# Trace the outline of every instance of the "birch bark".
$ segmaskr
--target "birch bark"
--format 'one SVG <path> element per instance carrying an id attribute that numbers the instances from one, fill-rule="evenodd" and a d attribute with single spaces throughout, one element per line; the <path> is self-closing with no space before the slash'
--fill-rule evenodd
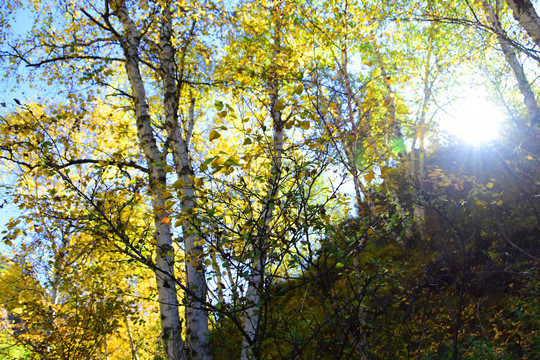
<path id="1" fill-rule="evenodd" d="M 185 359 L 184 347 L 182 337 L 182 333 L 174 274 L 174 252 L 171 226 L 167 221 L 162 221 L 166 215 L 165 210 L 165 202 L 162 190 L 166 185 L 166 174 L 163 168 L 155 165 L 163 161 L 153 132 L 146 93 L 139 66 L 139 47 L 142 36 L 130 16 L 125 1 L 111 2 L 111 7 L 123 26 L 124 32 L 124 38 L 119 39 L 123 49 L 125 58 L 125 66 L 134 101 L 136 121 L 140 146 L 144 153 L 148 164 L 150 185 L 152 196 L 152 204 L 154 215 L 156 247 L 156 265 L 165 271 L 161 273 L 156 272 L 162 334 L 161 335 L 167 360 Z"/>
<path id="2" fill-rule="evenodd" d="M 185 244 L 186 272 L 187 289 L 186 296 L 186 322 L 187 332 L 186 343 L 190 360 L 209 360 L 213 359 L 209 339 L 208 318 L 204 306 L 206 299 L 206 289 L 205 268 L 203 263 L 204 249 L 200 243 L 201 239 L 193 225 L 188 219 L 195 216 L 196 196 L 194 186 L 194 173 L 189 152 L 189 136 L 192 132 L 194 121 L 193 98 L 189 115 L 190 119 L 185 139 L 179 124 L 178 115 L 178 96 L 182 86 L 183 63 L 183 54 L 180 59 L 180 75 L 177 82 L 175 51 L 171 41 L 173 31 L 170 5 L 165 5 L 162 14 L 159 49 L 164 92 L 164 103 L 166 126 L 169 136 L 177 176 L 184 184 L 181 190 L 182 198 L 182 227 Z M 195 23 L 193 23 L 190 34 L 184 46 L 182 54 L 186 52 L 191 36 L 192 38 Z"/>
<path id="3" fill-rule="evenodd" d="M 505 30 L 503 29 L 498 17 L 491 6 L 485 1 L 483 4 L 486 11 L 488 19 L 491 25 L 496 31 L 499 44 L 507 62 L 512 69 L 520 90 L 524 98 L 524 103 L 527 109 L 531 125 L 531 128 L 540 131 L 540 109 L 537 103 L 536 99 L 529 82 L 526 77 L 523 67 L 519 61 L 510 42 L 507 37 Z M 523 3 L 528 1 L 519 1 Z"/>
<path id="4" fill-rule="evenodd" d="M 409 170 L 409 177 L 413 179 L 417 178 L 421 185 L 424 178 L 425 135 L 426 123 L 429 104 L 432 98 L 432 90 L 437 72 L 432 72 L 432 57 L 437 55 L 433 55 L 435 36 L 429 32 L 429 42 L 424 71 L 423 81 L 422 79 L 424 96 L 422 101 L 422 105 L 416 117 L 416 129 L 412 143 L 411 150 L 408 154 Z M 426 238 L 425 208 L 415 202 L 413 206 L 414 225 L 418 233 L 422 239 Z M 436 59 L 433 65 L 436 70 L 438 67 Z M 417 151 L 417 142 L 419 146 Z"/>
<path id="5" fill-rule="evenodd" d="M 530 37 L 532 38 L 536 45 L 540 47 L 540 18 L 537 14 L 530 0 L 505 0 L 513 13 L 514 18 L 519 22 L 520 26 L 524 28 Z"/>
<path id="6" fill-rule="evenodd" d="M 132 333 L 130 329 L 129 323 L 129 319 L 127 315 L 124 318 L 127 333 L 131 351 L 132 353 L 132 360 L 139 360 L 139 359 L 136 346 L 133 339 Z"/>
<path id="7" fill-rule="evenodd" d="M 262 213 L 261 218 L 263 222 L 262 229 L 258 232 L 254 244 L 251 273 L 248 278 L 248 288 L 246 294 L 248 306 L 244 316 L 244 329 L 245 335 L 242 347 L 241 360 L 247 360 L 260 357 L 257 348 L 260 321 L 261 317 L 260 311 L 261 307 L 261 293 L 264 283 L 264 276 L 266 268 L 265 258 L 269 228 L 273 217 L 273 203 L 279 188 L 282 160 L 284 151 L 283 138 L 284 126 L 280 110 L 278 110 L 279 90 L 280 83 L 276 69 L 274 66 L 269 75 L 268 90 L 270 105 L 270 112 L 273 123 L 273 141 L 270 188 L 262 205 Z M 272 55 L 272 62 L 279 56 L 281 45 L 281 22 L 277 18 Z M 275 6 L 272 11 L 279 12 L 279 8 Z"/>

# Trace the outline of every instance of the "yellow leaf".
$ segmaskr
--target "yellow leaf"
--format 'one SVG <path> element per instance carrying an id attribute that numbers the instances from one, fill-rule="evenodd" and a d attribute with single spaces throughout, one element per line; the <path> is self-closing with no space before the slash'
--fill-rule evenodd
<path id="1" fill-rule="evenodd" d="M 494 184 L 490 182 L 491 183 L 486 184 L 486 187 L 489 189 L 493 188 Z"/>
<path id="2" fill-rule="evenodd" d="M 194 182 L 196 186 L 201 186 L 205 183 L 204 182 L 202 179 L 198 178 L 194 178 Z"/>
<path id="3" fill-rule="evenodd" d="M 219 118 L 220 117 L 223 118 L 227 116 L 227 111 L 225 110 L 218 113 Z"/>
<path id="4" fill-rule="evenodd" d="M 365 178 L 366 182 L 370 183 L 375 177 L 375 175 L 373 171 L 372 170 L 370 171 L 364 175 L 364 180 Z"/>
<path id="5" fill-rule="evenodd" d="M 185 181 L 181 178 L 176 181 L 172 185 L 173 188 L 178 189 L 184 186 L 185 185 Z"/>
<path id="6" fill-rule="evenodd" d="M 405 106 L 403 105 L 399 105 L 397 109 L 397 113 L 401 114 L 405 114 L 406 115 L 410 113 L 409 109 Z"/>
<path id="7" fill-rule="evenodd" d="M 277 111 L 280 111 L 284 109 L 285 107 L 285 100 L 284 98 L 280 98 L 277 102 L 274 109 Z"/>
<path id="8" fill-rule="evenodd" d="M 298 95 L 301 95 L 303 91 L 303 84 L 300 84 L 295 88 L 294 93 Z"/>
<path id="9" fill-rule="evenodd" d="M 305 121 L 301 122 L 301 128 L 305 130 L 308 130 L 310 127 L 310 122 L 308 121 Z"/>
<path id="10" fill-rule="evenodd" d="M 212 130 L 209 135 L 209 140 L 212 141 L 221 137 L 221 134 L 216 131 L 217 130 Z"/>

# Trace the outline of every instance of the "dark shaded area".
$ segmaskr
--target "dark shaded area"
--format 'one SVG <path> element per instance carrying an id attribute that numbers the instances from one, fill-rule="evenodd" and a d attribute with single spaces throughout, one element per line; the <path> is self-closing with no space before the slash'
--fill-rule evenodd
<path id="1" fill-rule="evenodd" d="M 374 195 L 388 218 L 392 220 L 396 202 L 384 196 L 391 185 L 398 190 L 399 202 L 411 215 L 416 207 L 422 207 L 426 216 L 422 219 L 401 219 L 397 222 L 381 221 L 381 215 L 363 212 L 363 217 L 336 224 L 312 263 L 298 276 L 274 285 L 267 300 L 263 327 L 262 358 L 351 359 L 494 359 L 535 359 L 540 357 L 540 312 L 538 265 L 540 257 L 540 187 L 540 163 L 536 154 L 520 144 L 517 139 L 476 149 L 457 142 L 432 153 L 426 160 L 422 177 L 414 176 L 403 166 L 383 183 Z M 217 359 L 237 358 L 241 348 L 241 336 L 227 320 L 219 320 L 212 333 Z M 400 232 L 406 241 L 398 243 L 394 235 Z"/>

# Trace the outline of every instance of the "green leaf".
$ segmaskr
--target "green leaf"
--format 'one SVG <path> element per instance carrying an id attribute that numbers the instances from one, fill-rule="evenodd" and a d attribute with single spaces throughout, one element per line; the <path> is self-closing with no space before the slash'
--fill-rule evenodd
<path id="1" fill-rule="evenodd" d="M 212 157 L 205 160 L 205 161 L 201 163 L 200 167 L 200 171 L 206 171 L 208 169 L 208 165 L 214 161 L 217 157 Z"/>
<path id="2" fill-rule="evenodd" d="M 216 131 L 217 130 L 212 130 L 209 135 L 209 140 L 212 141 L 221 137 L 221 134 Z"/>
<path id="3" fill-rule="evenodd" d="M 274 110 L 279 111 L 283 111 L 281 110 L 285 109 L 285 100 L 284 98 L 280 98 L 277 102 L 274 108 Z"/>
<path id="4" fill-rule="evenodd" d="M 222 110 L 224 106 L 223 102 L 219 100 L 216 100 L 215 103 L 215 107 L 217 111 L 222 111 Z"/>
<path id="5" fill-rule="evenodd" d="M 392 152 L 397 153 L 395 154 L 403 153 L 406 149 L 406 147 L 404 139 L 401 137 L 399 137 L 392 140 Z"/>

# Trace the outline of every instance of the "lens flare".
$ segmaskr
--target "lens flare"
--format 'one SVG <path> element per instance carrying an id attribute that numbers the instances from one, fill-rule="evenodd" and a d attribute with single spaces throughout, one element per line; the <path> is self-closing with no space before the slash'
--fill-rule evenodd
<path id="1" fill-rule="evenodd" d="M 440 124 L 441 129 L 451 135 L 461 139 L 466 142 L 472 145 L 477 146 L 495 139 L 499 136 L 500 126 L 504 119 L 503 109 L 489 101 L 484 96 L 469 96 L 459 100 L 451 107 L 446 111 L 447 115 L 441 119 Z"/>

